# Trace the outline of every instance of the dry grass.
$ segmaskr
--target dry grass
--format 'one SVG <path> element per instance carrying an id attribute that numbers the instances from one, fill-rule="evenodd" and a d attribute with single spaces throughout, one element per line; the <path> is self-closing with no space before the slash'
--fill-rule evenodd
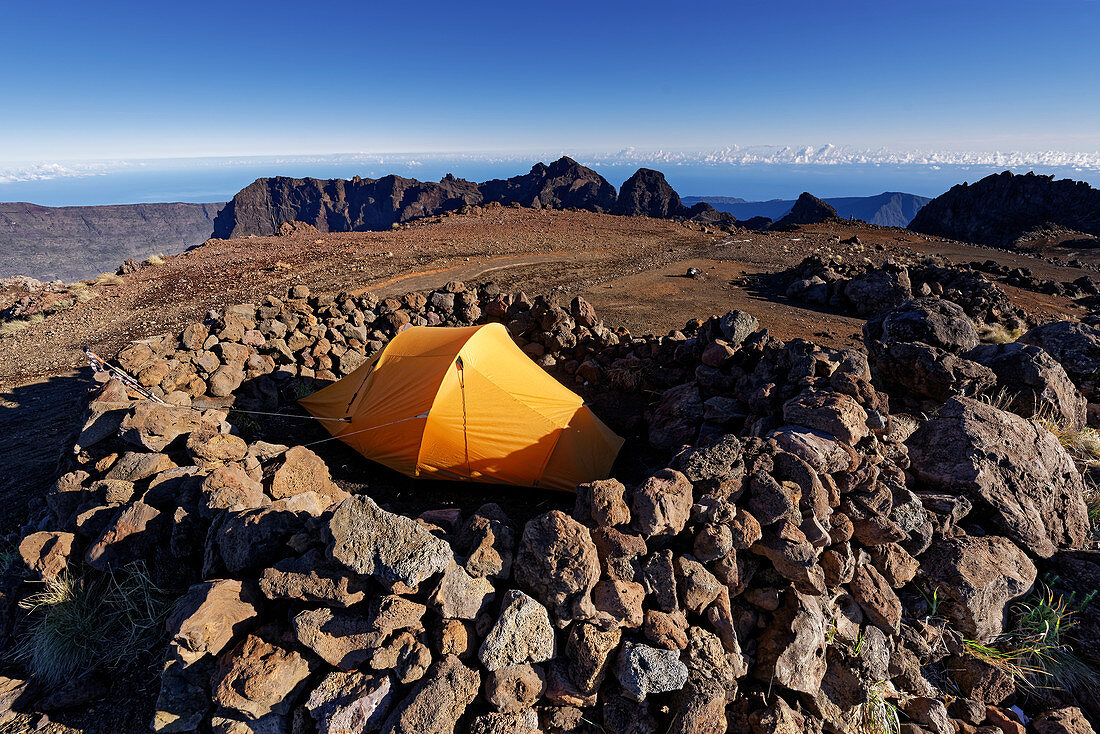
<path id="1" fill-rule="evenodd" d="M 636 393 L 649 389 L 652 384 L 652 375 L 651 368 L 641 361 L 624 361 L 614 365 L 606 371 L 605 377 L 609 386 L 623 392 Z"/>
<path id="2" fill-rule="evenodd" d="M 978 400 L 986 404 L 1003 411 L 1011 412 L 1011 406 L 1018 396 L 1011 392 L 1006 388 L 1002 388 L 994 393 L 986 393 L 979 396 Z"/>
<path id="3" fill-rule="evenodd" d="M 143 265 L 150 266 L 162 266 L 166 264 L 165 256 L 158 254 L 151 256 L 144 261 Z"/>
<path id="4" fill-rule="evenodd" d="M 1100 463 L 1100 432 L 1093 428 L 1087 427 L 1080 428 L 1068 425 L 1053 419 L 1047 415 L 1040 415 L 1036 419 L 1040 424 L 1055 436 L 1083 471 L 1094 465 Z"/>
<path id="5" fill-rule="evenodd" d="M 978 332 L 981 342 L 995 344 L 1004 344 L 1015 342 L 1023 333 L 1023 329 L 1018 328 L 1010 330 L 999 324 L 987 324 L 978 328 Z"/>
<path id="6" fill-rule="evenodd" d="M 125 282 L 122 277 L 113 273 L 102 273 L 94 279 L 93 285 L 121 285 Z"/>
<path id="7" fill-rule="evenodd" d="M 72 293 L 77 303 L 85 303 L 98 297 L 98 293 L 94 290 L 86 287 L 84 289 L 76 290 Z"/>
<path id="8" fill-rule="evenodd" d="M 1100 488 L 1095 481 L 1086 479 L 1084 497 L 1086 507 L 1090 523 L 1091 534 L 1087 544 L 1088 549 L 1100 550 Z"/>
<path id="9" fill-rule="evenodd" d="M 28 327 L 41 322 L 45 320 L 45 315 L 40 313 L 30 315 L 25 319 L 17 319 L 0 323 L 0 336 L 10 336 L 16 334 Z"/>
<path id="10" fill-rule="evenodd" d="M 28 611 L 28 622 L 19 639 L 17 654 L 36 678 L 50 685 L 68 680 L 98 668 L 117 669 L 157 643 L 164 634 L 163 624 L 171 605 L 170 596 L 152 581 L 143 563 L 136 563 L 115 573 L 77 579 L 66 573 L 43 584 L 43 590 L 20 601 L 20 606 Z"/>

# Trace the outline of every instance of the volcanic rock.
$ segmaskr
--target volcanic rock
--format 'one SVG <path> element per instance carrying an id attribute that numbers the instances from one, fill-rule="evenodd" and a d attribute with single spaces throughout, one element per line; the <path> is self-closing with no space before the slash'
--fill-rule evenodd
<path id="1" fill-rule="evenodd" d="M 272 713 L 282 715 L 288 713 L 295 697 L 312 671 L 310 663 L 302 656 L 287 645 L 272 628 L 265 628 L 258 632 L 248 635 L 219 659 L 211 680 L 212 696 L 216 704 L 249 717 L 258 718 Z"/>
<path id="2" fill-rule="evenodd" d="M 551 511 L 529 521 L 524 529 L 515 565 L 515 575 L 517 582 L 548 608 L 558 624 L 562 626 L 570 620 L 591 618 L 596 612 L 589 595 L 601 574 L 597 550 L 586 527 L 559 511 Z"/>
<path id="3" fill-rule="evenodd" d="M 342 607 L 350 606 L 364 600 L 365 590 L 360 580 L 328 561 L 321 551 L 314 549 L 299 558 L 287 558 L 264 570 L 259 582 L 260 591 L 269 599 L 276 600 L 281 599 L 320 603 Z"/>
<path id="4" fill-rule="evenodd" d="M 540 663 L 551 659 L 555 653 L 555 637 L 546 608 L 530 597 L 520 591 L 510 590 L 505 596 L 501 613 L 483 641 L 479 653 L 479 658 L 483 666 L 491 672 L 510 666 L 528 663 Z"/>
<path id="5" fill-rule="evenodd" d="M 466 667 L 456 657 L 447 655 L 434 664 L 428 672 L 397 707 L 386 721 L 382 730 L 386 734 L 453 734 L 459 719 L 479 693 L 481 678 L 479 673 Z"/>
<path id="6" fill-rule="evenodd" d="M 988 517 L 994 526 L 1023 547 L 1044 558 L 1049 557 L 1060 547 L 1077 547 L 1083 542 L 1089 528 L 1088 514 L 1083 499 L 1084 486 L 1072 459 L 1050 432 L 1035 423 L 980 402 L 956 397 L 944 405 L 934 419 L 926 423 L 907 440 L 913 473 L 930 488 L 949 494 L 963 494 L 991 510 Z"/>
<path id="7" fill-rule="evenodd" d="M 921 557 L 921 570 L 941 591 L 941 608 L 968 638 L 986 642 L 1002 632 L 1006 607 L 1009 602 L 1030 590 L 1037 576 L 1036 567 L 1023 551 L 1006 538 L 994 536 L 977 537 L 961 536 L 937 539 Z"/>
<path id="8" fill-rule="evenodd" d="M 362 732 L 374 732 L 380 730 L 392 706 L 394 697 L 390 677 L 369 675 L 356 671 L 334 671 L 326 675 L 309 696 L 304 706 L 316 724 L 319 734 L 347 734 Z"/>
<path id="9" fill-rule="evenodd" d="M 616 669 L 617 678 L 628 696 L 637 701 L 644 701 L 649 694 L 680 690 L 687 681 L 688 674 L 687 667 L 681 662 L 677 651 L 660 649 L 638 643 L 624 642 L 618 657 Z"/>
<path id="10" fill-rule="evenodd" d="M 1081 393 L 1091 402 L 1100 402 L 1100 327 L 1067 321 L 1056 321 L 1034 327 L 1021 336 L 1018 341 L 1040 347 L 1061 364 L 1065 371 Z"/>
<path id="11" fill-rule="evenodd" d="M 384 511 L 366 495 L 356 495 L 339 502 L 329 524 L 329 528 L 333 541 L 329 551 L 333 558 L 360 575 L 373 575 L 385 583 L 400 582 L 411 587 L 444 570 L 454 559 L 449 544 L 433 535 L 420 524 L 409 518 Z"/>
<path id="12" fill-rule="evenodd" d="M 1011 246 L 1025 233 L 1038 227 L 1052 224 L 1100 236 L 1100 193 L 1086 183 L 1030 173 L 1019 175 L 1006 171 L 999 174 L 992 174 L 971 185 L 965 183 L 954 186 L 947 192 L 931 200 L 914 217 L 907 228 L 922 233 L 999 247 Z"/>
<path id="13" fill-rule="evenodd" d="M 576 208 L 599 212 L 611 212 L 615 207 L 617 195 L 614 187 L 594 171 L 579 164 L 570 158 L 564 156 L 548 166 L 542 163 L 535 164 L 529 173 L 503 180 L 491 180 L 477 186 L 485 202 L 498 202 L 504 205 L 515 203 L 526 207 Z"/>

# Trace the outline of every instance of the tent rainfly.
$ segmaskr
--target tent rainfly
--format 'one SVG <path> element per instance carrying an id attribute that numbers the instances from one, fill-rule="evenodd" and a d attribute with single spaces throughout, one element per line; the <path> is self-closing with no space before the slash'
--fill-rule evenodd
<path id="1" fill-rule="evenodd" d="M 593 414 L 580 397 L 552 378 L 519 348 L 502 325 L 495 323 L 464 328 L 412 327 L 396 335 L 386 347 L 352 373 L 299 402 L 316 418 L 347 418 L 321 422 L 335 436 L 366 457 L 413 477 L 497 483 L 572 491 L 578 483 L 606 478 L 623 441 Z"/>

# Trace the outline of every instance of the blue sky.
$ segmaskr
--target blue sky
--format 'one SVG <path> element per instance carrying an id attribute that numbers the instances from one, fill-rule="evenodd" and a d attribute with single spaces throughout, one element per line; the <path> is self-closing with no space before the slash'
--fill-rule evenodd
<path id="1" fill-rule="evenodd" d="M 10 3 L 5 7 L 0 54 L 0 161 L 61 161 L 78 159 L 317 154 L 344 152 L 591 150 L 702 150 L 734 145 L 838 145 L 950 151 L 1048 150 L 1100 153 L 1100 3 L 1095 0 L 877 2 L 679 2 L 433 3 L 313 3 L 300 2 L 76 3 Z"/>

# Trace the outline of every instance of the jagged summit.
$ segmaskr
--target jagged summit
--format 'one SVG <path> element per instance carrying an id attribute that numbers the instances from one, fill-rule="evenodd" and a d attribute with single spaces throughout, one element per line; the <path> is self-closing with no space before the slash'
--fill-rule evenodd
<path id="1" fill-rule="evenodd" d="M 665 218 L 684 215 L 688 210 L 682 203 L 678 194 L 666 180 L 664 174 L 656 170 L 641 168 L 623 184 L 620 193 L 616 213 L 627 215 L 641 215 L 659 218 Z"/>
<path id="2" fill-rule="evenodd" d="M 484 201 L 533 207 L 578 208 L 599 212 L 610 212 L 614 208 L 617 197 L 615 188 L 595 171 L 579 164 L 565 155 L 549 165 L 537 162 L 528 174 L 508 178 L 488 181 L 478 186 Z"/>

